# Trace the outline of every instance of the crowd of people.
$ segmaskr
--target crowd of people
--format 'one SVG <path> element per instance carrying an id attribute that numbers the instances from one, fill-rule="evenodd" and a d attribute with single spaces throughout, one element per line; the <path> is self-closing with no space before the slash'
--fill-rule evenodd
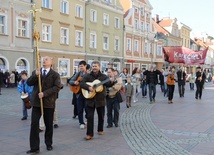
<path id="1" fill-rule="evenodd" d="M 149 69 L 143 68 L 135 68 L 131 73 L 126 67 L 120 72 L 116 70 L 109 64 L 107 69 L 103 73 L 101 70 L 100 61 L 93 61 L 91 65 L 87 64 L 84 60 L 79 62 L 78 68 L 74 74 L 69 80 L 70 87 L 73 92 L 72 99 L 72 103 L 74 106 L 73 118 L 78 117 L 79 125 L 79 129 L 86 129 L 86 133 L 85 140 L 91 140 L 94 136 L 94 114 L 96 110 L 98 116 L 97 135 L 104 135 L 104 123 L 105 111 L 107 111 L 107 124 L 106 128 L 119 127 L 119 119 L 120 103 L 124 101 L 127 108 L 131 108 L 133 104 L 137 102 L 139 97 L 148 98 L 149 103 L 152 104 L 156 102 L 156 90 L 157 85 L 160 85 L 160 89 L 163 93 L 163 96 L 168 98 L 168 104 L 172 104 L 176 82 L 178 89 L 179 95 L 182 99 L 185 95 L 185 89 L 186 81 L 189 81 L 190 85 L 190 90 L 194 90 L 194 85 L 196 85 L 195 99 L 201 99 L 204 85 L 207 78 L 201 67 L 197 67 L 197 70 L 195 74 L 187 75 L 183 67 L 181 66 L 176 70 L 176 66 L 170 66 L 160 71 L 153 64 Z M 51 151 L 53 142 L 53 127 L 58 127 L 56 102 L 59 92 L 62 87 L 59 74 L 52 69 L 52 61 L 50 57 L 46 56 L 43 60 L 43 67 L 34 70 L 29 78 L 26 71 L 20 72 L 21 78 L 14 83 L 13 87 L 17 86 L 17 89 L 20 95 L 28 95 L 32 109 L 31 119 L 30 140 L 30 149 L 26 152 L 27 154 L 38 153 L 40 150 L 40 142 L 39 133 L 41 129 L 41 116 L 43 116 L 45 129 L 45 142 L 47 150 Z M 26 104 L 23 99 L 23 115 L 22 120 L 26 120 L 28 116 Z M 2 76 L 9 78 L 13 77 L 9 72 L 5 72 Z M 41 75 L 41 83 L 42 91 L 40 91 L 39 86 L 38 75 Z M 43 102 L 43 114 L 41 110 L 41 99 Z M 7 84 L 7 79 L 5 86 L 6 87 L 12 86 Z M 16 75 L 14 70 L 14 80 Z"/>

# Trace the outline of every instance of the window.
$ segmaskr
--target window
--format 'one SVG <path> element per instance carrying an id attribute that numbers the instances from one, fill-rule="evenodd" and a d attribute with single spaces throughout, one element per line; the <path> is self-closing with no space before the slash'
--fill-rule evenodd
<path id="1" fill-rule="evenodd" d="M 76 40 L 75 45 L 78 46 L 83 46 L 83 41 L 81 40 L 83 40 L 82 36 L 83 38 L 83 32 L 78 30 L 76 30 Z"/>
<path id="2" fill-rule="evenodd" d="M 157 55 L 161 56 L 162 54 L 162 46 L 158 45 L 157 48 Z"/>
<path id="3" fill-rule="evenodd" d="M 69 14 L 69 2 L 66 0 L 62 0 L 61 3 L 61 12 L 67 14 Z"/>
<path id="4" fill-rule="evenodd" d="M 112 0 L 104 0 L 104 2 L 111 3 L 112 3 Z"/>
<path id="5" fill-rule="evenodd" d="M 115 41 L 114 49 L 115 51 L 119 51 L 120 50 L 119 43 L 119 38 L 115 38 L 115 39 L 114 43 Z"/>
<path id="6" fill-rule="evenodd" d="M 103 24 L 105 25 L 109 25 L 109 15 L 107 14 L 103 14 Z"/>
<path id="7" fill-rule="evenodd" d="M 52 29 L 51 31 L 52 27 L 52 26 L 48 24 L 42 24 L 42 41 L 52 42 L 51 41 L 51 34 L 52 32 L 51 33 Z"/>
<path id="8" fill-rule="evenodd" d="M 28 33 L 27 35 L 27 21 L 26 20 L 18 19 L 18 32 L 17 36 L 26 37 L 27 37 Z"/>
<path id="9" fill-rule="evenodd" d="M 150 30 L 150 24 L 149 23 L 145 24 L 148 25 L 146 27 L 146 31 L 149 32 Z"/>
<path id="10" fill-rule="evenodd" d="M 129 37 L 127 40 L 127 50 L 130 51 L 131 51 L 131 39 Z"/>
<path id="11" fill-rule="evenodd" d="M 135 8 L 135 13 L 138 13 L 138 8 Z"/>
<path id="12" fill-rule="evenodd" d="M 120 28 L 120 19 L 116 17 L 115 20 L 115 28 Z"/>
<path id="13" fill-rule="evenodd" d="M 104 50 L 108 50 L 109 48 L 109 36 L 108 35 L 104 35 L 103 38 L 103 48 Z"/>
<path id="14" fill-rule="evenodd" d="M 148 54 L 148 43 L 146 41 L 145 44 L 144 49 L 145 47 L 144 53 Z"/>
<path id="15" fill-rule="evenodd" d="M 147 18 L 150 18 L 150 14 L 148 12 L 146 15 Z"/>
<path id="16" fill-rule="evenodd" d="M 90 48 L 96 48 L 96 34 L 94 33 L 90 33 Z"/>
<path id="17" fill-rule="evenodd" d="M 0 16 L 0 34 L 6 34 L 6 23 L 5 16 L 1 15 Z"/>
<path id="18" fill-rule="evenodd" d="M 138 21 L 139 20 L 135 19 L 135 29 L 138 30 Z"/>
<path id="19" fill-rule="evenodd" d="M 60 32 L 60 43 L 63 44 L 69 44 L 69 33 L 67 32 L 69 32 L 68 28 L 61 27 Z"/>
<path id="20" fill-rule="evenodd" d="M 52 0 L 42 0 L 42 7 L 45 8 L 51 9 L 52 7 Z"/>
<path id="21" fill-rule="evenodd" d="M 144 22 L 141 22 L 141 31 L 144 32 Z"/>
<path id="22" fill-rule="evenodd" d="M 141 15 L 144 15 L 144 8 L 142 6 L 141 11 Z"/>
<path id="23" fill-rule="evenodd" d="M 153 47 L 151 42 L 150 45 L 150 54 L 153 54 Z"/>
<path id="24" fill-rule="evenodd" d="M 76 17 L 82 18 L 83 12 L 82 14 L 83 11 L 81 10 L 83 10 L 81 5 L 76 5 Z"/>
<path id="25" fill-rule="evenodd" d="M 92 22 L 97 22 L 97 11 L 95 10 L 91 10 L 90 13 L 90 18 Z"/>
<path id="26" fill-rule="evenodd" d="M 139 41 L 137 40 L 135 40 L 135 46 L 134 51 L 138 51 L 137 52 L 139 51 Z"/>

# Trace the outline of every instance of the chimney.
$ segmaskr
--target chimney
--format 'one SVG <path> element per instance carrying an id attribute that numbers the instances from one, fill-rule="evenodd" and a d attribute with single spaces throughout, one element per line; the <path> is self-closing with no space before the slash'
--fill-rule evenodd
<path id="1" fill-rule="evenodd" d="M 159 15 L 157 13 L 156 16 L 155 22 L 158 23 L 159 23 Z"/>

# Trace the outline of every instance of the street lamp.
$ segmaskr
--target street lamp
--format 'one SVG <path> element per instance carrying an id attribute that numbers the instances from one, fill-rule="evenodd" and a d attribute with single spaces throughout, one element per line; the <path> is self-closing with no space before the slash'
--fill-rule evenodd
<path id="1" fill-rule="evenodd" d="M 150 43 L 149 45 L 150 45 L 149 49 L 150 47 L 150 54 L 149 52 L 151 60 L 151 65 L 150 63 L 151 67 L 150 65 L 151 68 L 153 61 L 153 52 L 152 52 L 154 49 L 154 43 L 157 42 L 155 39 L 156 34 L 152 32 L 145 32 L 146 38 L 145 42 L 148 43 Z M 149 48 L 147 48 L 147 52 L 148 54 L 148 49 Z M 148 47 L 148 44 L 147 45 L 147 46 Z"/>

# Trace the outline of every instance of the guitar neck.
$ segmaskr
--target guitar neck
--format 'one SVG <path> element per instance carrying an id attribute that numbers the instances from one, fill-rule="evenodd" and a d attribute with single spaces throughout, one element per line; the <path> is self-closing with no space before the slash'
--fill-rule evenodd
<path id="1" fill-rule="evenodd" d="M 107 79 L 103 81 L 98 84 L 95 85 L 95 87 L 99 87 L 99 86 L 104 84 L 110 81 L 109 77 L 108 79 Z"/>

